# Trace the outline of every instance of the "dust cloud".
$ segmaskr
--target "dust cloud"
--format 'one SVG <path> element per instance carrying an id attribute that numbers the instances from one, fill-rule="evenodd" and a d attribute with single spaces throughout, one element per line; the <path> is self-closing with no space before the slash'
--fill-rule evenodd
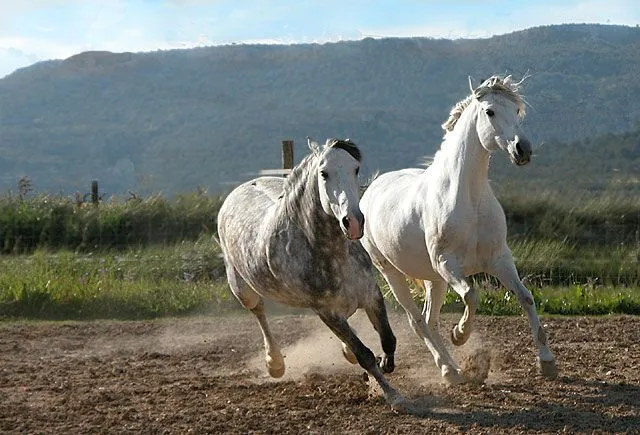
<path id="1" fill-rule="evenodd" d="M 316 374 L 325 375 L 333 373 L 352 373 L 357 374 L 365 371 L 359 365 L 349 363 L 342 354 L 342 345 L 340 339 L 332 333 L 328 327 L 318 320 L 317 325 L 305 336 L 293 344 L 282 348 L 282 352 L 286 367 L 284 377 L 277 379 L 270 378 L 265 367 L 265 355 L 262 347 L 247 363 L 249 369 L 258 373 L 258 381 L 263 382 L 272 381 L 289 381 L 303 379 L 308 376 Z M 366 345 L 377 355 L 382 351 L 379 342 L 379 337 L 363 311 L 359 310 L 349 319 L 349 323 L 360 339 Z"/>

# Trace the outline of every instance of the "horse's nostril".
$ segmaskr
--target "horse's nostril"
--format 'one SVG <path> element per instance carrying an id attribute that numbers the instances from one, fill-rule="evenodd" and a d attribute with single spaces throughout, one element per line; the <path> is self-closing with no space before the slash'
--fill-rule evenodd
<path id="1" fill-rule="evenodd" d="M 348 230 L 350 225 L 348 217 L 344 216 L 346 217 L 343 217 L 341 222 L 342 222 L 343 227 Z"/>
<path id="2" fill-rule="evenodd" d="M 517 143 L 516 144 L 516 149 L 517 153 L 519 156 L 523 156 L 524 154 L 524 153 L 521 147 L 519 142 Z"/>

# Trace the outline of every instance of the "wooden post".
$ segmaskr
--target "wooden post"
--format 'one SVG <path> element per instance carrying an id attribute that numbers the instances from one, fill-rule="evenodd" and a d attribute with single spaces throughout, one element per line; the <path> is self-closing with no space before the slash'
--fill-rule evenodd
<path id="1" fill-rule="evenodd" d="M 94 205 L 98 205 L 99 201 L 99 192 L 98 181 L 94 179 L 91 183 L 91 200 Z"/>
<path id="2" fill-rule="evenodd" d="M 282 168 L 291 170 L 293 168 L 294 156 L 293 152 L 294 144 L 294 140 L 282 140 Z M 288 176 L 284 173 L 284 177 Z"/>

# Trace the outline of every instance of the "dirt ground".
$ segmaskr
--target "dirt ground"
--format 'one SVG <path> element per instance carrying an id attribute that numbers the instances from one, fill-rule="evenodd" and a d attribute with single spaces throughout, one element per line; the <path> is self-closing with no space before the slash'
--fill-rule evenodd
<path id="1" fill-rule="evenodd" d="M 391 312 L 391 322 L 398 339 L 395 372 L 388 377 L 395 386 L 425 409 L 418 416 L 396 414 L 379 396 L 371 395 L 363 369 L 345 362 L 338 342 L 314 315 L 291 313 L 271 316 L 270 322 L 286 356 L 287 372 L 281 380 L 271 380 L 265 373 L 261 334 L 251 314 L 240 311 L 233 314 L 147 321 L 37 322 L 0 321 L 0 433 L 348 433 L 352 434 L 413 433 L 640 433 L 640 316 L 544 318 L 561 373 L 557 380 L 545 380 L 538 375 L 531 337 L 525 317 L 480 317 L 469 343 L 452 351 L 460 362 L 486 349 L 490 356 L 490 371 L 484 384 L 449 387 L 442 384 L 431 356 L 411 330 L 403 313 Z M 365 342 L 378 354 L 379 343 L 364 315 L 356 315 L 352 323 Z M 445 337 L 459 315 L 445 315 L 442 323 Z"/>

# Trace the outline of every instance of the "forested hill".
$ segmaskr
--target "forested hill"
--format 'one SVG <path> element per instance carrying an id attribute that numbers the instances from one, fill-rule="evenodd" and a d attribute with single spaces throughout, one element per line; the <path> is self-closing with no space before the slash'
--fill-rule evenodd
<path id="1" fill-rule="evenodd" d="M 20 176 L 29 175 L 38 191 L 70 192 L 87 190 L 90 179 L 99 179 L 106 193 L 161 191 L 171 193 L 205 187 L 211 191 L 224 190 L 261 169 L 280 167 L 280 140 L 290 138 L 296 141 L 296 161 L 306 154 L 305 137 L 309 135 L 323 141 L 327 136 L 350 137 L 364 150 L 367 171 L 384 170 L 416 165 L 426 155 L 434 154 L 442 135 L 441 125 L 453 105 L 469 93 L 467 75 L 479 80 L 495 73 L 512 73 L 517 80 L 527 73 L 524 92 L 530 106 L 524 128 L 535 143 L 588 143 L 595 135 L 634 132 L 640 127 L 640 28 L 596 25 L 562 25 L 535 28 L 486 39 L 446 40 L 423 38 L 396 38 L 324 44 L 279 45 L 239 45 L 141 53 L 84 52 L 64 60 L 43 62 L 20 70 L 0 80 L 0 190 L 14 188 Z M 597 164 L 605 165 L 609 156 L 620 155 L 622 146 L 631 160 L 631 171 L 638 166 L 638 144 L 632 140 L 613 140 L 598 148 Z M 535 151 L 550 162 L 561 147 L 545 145 Z M 563 170 L 549 170 L 549 176 L 562 180 Z M 578 163 L 584 153 L 566 153 Z"/>

